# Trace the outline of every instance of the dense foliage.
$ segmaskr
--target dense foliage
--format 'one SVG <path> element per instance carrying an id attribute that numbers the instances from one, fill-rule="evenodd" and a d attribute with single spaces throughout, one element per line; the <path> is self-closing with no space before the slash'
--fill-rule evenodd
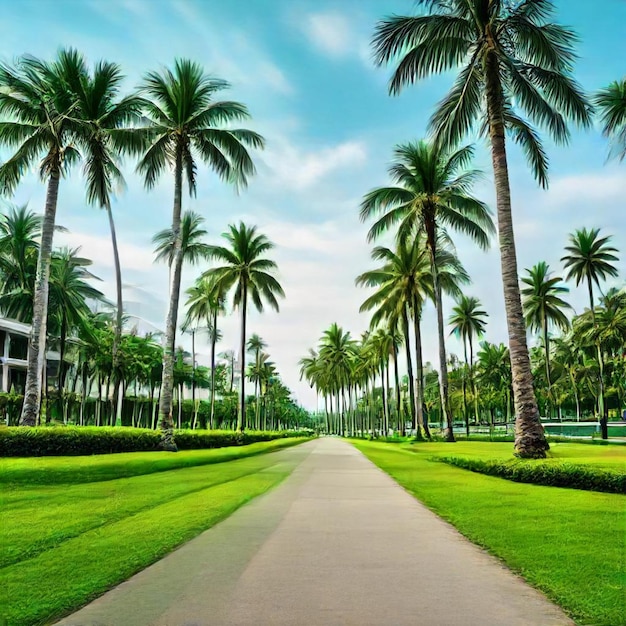
<path id="1" fill-rule="evenodd" d="M 103 427 L 69 427 L 18 427 L 0 428 L 0 457 L 29 456 L 66 456 L 148 451 L 158 450 L 161 434 L 151 429 Z M 303 437 L 311 436 L 314 431 L 308 430 L 239 432 L 235 431 L 222 431 L 183 430 L 175 432 L 178 449 L 206 449 L 245 445 L 282 438 Z"/>

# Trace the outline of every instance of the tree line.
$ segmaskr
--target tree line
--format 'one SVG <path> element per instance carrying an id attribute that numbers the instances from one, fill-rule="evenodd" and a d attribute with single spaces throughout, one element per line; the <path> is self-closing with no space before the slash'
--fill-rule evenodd
<path id="1" fill-rule="evenodd" d="M 396 96 L 406 87 L 435 74 L 457 70 L 453 85 L 429 119 L 427 139 L 396 145 L 389 172 L 390 184 L 366 193 L 360 207 L 361 220 L 373 222 L 367 238 L 372 242 L 385 233 L 394 234 L 395 248 L 375 247 L 371 256 L 383 265 L 358 277 L 356 283 L 377 289 L 364 303 L 361 310 L 371 311 L 374 346 L 381 336 L 388 336 L 367 374 L 355 375 L 366 394 L 376 377 L 389 376 L 384 364 L 390 357 L 397 368 L 397 352 L 404 343 L 408 371 L 409 413 L 415 428 L 429 434 L 424 414 L 425 393 L 421 347 L 421 315 L 425 301 L 435 302 L 439 351 L 439 404 L 448 441 L 454 440 L 442 293 L 458 298 L 453 328 L 466 339 L 481 331 L 485 315 L 478 302 L 462 300 L 461 289 L 470 279 L 456 256 L 452 235 L 464 234 L 485 250 L 496 233 L 499 245 L 508 336 L 508 352 L 515 419 L 515 452 L 519 457 L 544 458 L 548 445 L 541 422 L 526 327 L 543 329 L 549 404 L 557 404 L 552 385 L 547 327 L 553 323 L 566 328 L 565 320 L 553 311 L 548 315 L 543 291 L 552 292 L 545 264 L 534 267 L 522 301 L 513 225 L 507 142 L 519 144 L 537 183 L 547 189 L 549 160 L 538 131 L 543 129 L 558 145 L 569 142 L 569 124 L 588 129 L 594 121 L 594 104 L 605 134 L 611 142 L 611 155 L 622 160 L 626 154 L 626 83 L 623 78 L 590 98 L 573 77 L 577 36 L 572 30 L 553 21 L 554 5 L 548 0 L 511 3 L 494 0 L 419 0 L 419 15 L 386 17 L 377 24 L 371 44 L 377 65 L 394 67 L 388 91 Z M 600 330 L 600 315 L 615 315 L 611 323 L 623 328 L 622 296 L 602 301 L 603 314 L 596 309 L 591 286 L 608 276 L 616 276 L 615 251 L 596 229 L 576 231 L 566 264 L 569 277 L 589 285 L 590 311 L 575 328 L 591 320 L 579 345 L 586 358 L 593 354 L 598 372 L 594 378 L 599 416 L 606 423 L 605 391 L 608 373 L 603 366 L 616 356 L 623 359 L 623 342 L 614 348 L 624 330 Z M 338 416 L 338 432 L 345 432 L 350 406 L 354 407 L 355 377 L 350 375 L 355 342 L 335 324 L 325 332 L 318 349 L 302 361 L 303 374 L 320 384 Z M 479 172 L 471 167 L 474 148 L 461 142 L 475 136 L 486 139 L 491 151 L 496 199 L 496 226 L 488 207 L 471 192 Z M 383 399 L 383 424 L 388 424 L 392 406 Z M 473 376 L 469 383 L 476 403 L 479 394 Z M 396 414 L 401 412 L 400 392 L 395 387 Z M 382 396 L 390 394 L 387 379 L 381 382 Z M 473 308 L 475 321 L 463 320 Z M 323 373 L 317 379 L 317 360 Z M 611 342 L 602 333 L 613 333 Z"/>

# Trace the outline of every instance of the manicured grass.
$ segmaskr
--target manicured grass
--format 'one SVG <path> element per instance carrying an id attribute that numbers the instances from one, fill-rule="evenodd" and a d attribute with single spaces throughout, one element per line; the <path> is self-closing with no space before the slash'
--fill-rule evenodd
<path id="1" fill-rule="evenodd" d="M 511 458 L 510 444 L 488 443 L 420 444 L 413 446 L 415 453 L 408 451 L 405 446 L 355 440 L 355 446 L 431 509 L 454 525 L 473 542 L 484 547 L 558 603 L 580 623 L 601 626 L 618 626 L 626 624 L 624 609 L 624 586 L 626 579 L 624 568 L 624 534 L 626 530 L 626 497 L 619 495 L 523 484 L 475 473 L 431 460 L 433 456 L 444 455 Z M 578 446 L 574 444 L 559 444 L 553 452 L 557 459 L 606 465 L 618 464 L 620 460 L 602 455 L 608 450 L 604 447 Z"/>
<path id="2" fill-rule="evenodd" d="M 84 456 L 92 476 L 108 476 L 108 480 L 86 483 L 26 486 L 20 485 L 11 490 L 3 489 L 3 523 L 0 529 L 0 543 L 3 547 L 0 564 L 0 622 L 13 626 L 45 624 L 76 609 L 163 556 L 177 546 L 226 517 L 241 505 L 275 485 L 291 472 L 295 464 L 288 455 L 260 454 L 262 447 L 267 451 L 294 444 L 293 439 L 254 444 L 256 455 L 251 458 L 245 447 L 233 449 L 230 457 L 224 457 L 225 449 L 183 452 L 167 457 L 177 464 L 187 455 L 194 459 L 196 466 L 166 471 L 162 464 L 155 463 L 155 473 L 145 475 L 148 465 L 139 464 L 145 474 L 126 478 L 110 479 L 113 469 L 110 456 L 99 457 L 104 469 L 98 472 L 98 458 Z M 168 456 L 168 453 L 134 453 L 115 456 L 128 458 L 158 455 Z M 53 459 L 60 462 L 60 478 L 68 478 L 67 459 Z M 71 458 L 76 472 L 80 471 L 80 458 Z M 237 455 L 243 457 L 229 462 L 217 462 Z M 33 464 L 52 459 L 30 459 Z M 125 468 L 122 462 L 117 468 L 123 475 Z"/>
<path id="3" fill-rule="evenodd" d="M 256 443 L 243 446 L 181 451 L 176 453 L 164 452 L 138 452 L 82 456 L 70 456 L 11 458 L 0 458 L 0 484 L 15 485 L 42 485 L 86 483 L 116 479 L 175 469 L 223 462 L 255 455 L 301 443 L 307 438 L 289 438 Z"/>

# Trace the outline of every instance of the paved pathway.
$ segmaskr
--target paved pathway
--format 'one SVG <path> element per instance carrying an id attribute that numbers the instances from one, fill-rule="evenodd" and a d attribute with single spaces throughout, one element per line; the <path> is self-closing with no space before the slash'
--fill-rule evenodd
<path id="1" fill-rule="evenodd" d="M 300 454 L 302 459 L 294 473 L 278 487 L 238 510 L 230 517 L 58 624 L 65 626 L 409 626 L 552 626 L 573 624 L 562 611 L 424 507 L 349 444 L 336 438 L 323 438 L 277 454 Z"/>

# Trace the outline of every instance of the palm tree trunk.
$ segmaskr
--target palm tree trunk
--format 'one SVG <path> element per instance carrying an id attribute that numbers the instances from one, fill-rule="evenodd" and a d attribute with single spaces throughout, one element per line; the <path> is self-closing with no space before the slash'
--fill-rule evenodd
<path id="1" fill-rule="evenodd" d="M 213 322 L 211 340 L 211 390 L 210 413 L 210 422 L 209 420 L 210 429 L 214 429 L 215 399 L 215 357 L 217 334 L 217 308 L 213 314 Z"/>
<path id="2" fill-rule="evenodd" d="M 423 428 L 425 436 L 429 439 L 431 438 L 428 422 L 424 415 L 424 385 L 423 362 L 421 330 L 421 321 L 419 304 L 415 295 L 414 297 L 413 307 L 414 313 L 413 319 L 414 325 L 416 364 L 416 414 L 418 424 Z"/>
<path id="3" fill-rule="evenodd" d="M 396 407 L 398 418 L 398 425 L 401 433 L 404 434 L 405 422 L 402 409 L 400 389 L 400 383 L 399 370 L 397 346 L 393 340 L 392 345 L 393 350 L 394 370 L 395 396 L 396 402 Z"/>
<path id="4" fill-rule="evenodd" d="M 58 166 L 50 174 L 47 188 L 35 282 L 32 323 L 28 351 L 28 365 L 25 386 L 24 399 L 19 424 L 23 426 L 36 426 L 41 400 L 41 380 L 46 357 L 45 352 L 50 265 L 59 187 L 60 173 Z"/>
<path id="5" fill-rule="evenodd" d="M 437 265 L 436 260 L 436 240 L 437 236 L 435 220 L 429 220 L 426 225 L 427 242 L 429 253 L 434 292 L 437 317 L 440 375 L 440 392 L 442 417 L 446 424 L 445 440 L 449 442 L 454 442 L 453 423 L 449 400 L 449 384 L 446 358 L 445 339 L 445 331 L 443 315 L 442 294 Z"/>
<path id="6" fill-rule="evenodd" d="M 487 102 L 489 129 L 495 183 L 501 265 L 508 332 L 516 418 L 515 423 L 515 454 L 524 458 L 545 458 L 548 445 L 540 418 L 533 387 L 533 381 L 526 338 L 526 327 L 523 315 L 518 280 L 518 272 L 511 206 L 510 190 L 503 118 L 503 91 L 499 76 L 498 61 L 494 53 L 487 58 Z"/>
<path id="7" fill-rule="evenodd" d="M 600 415 L 601 435 L 602 439 L 608 439 L 608 420 L 605 414 L 604 381 L 604 363 L 599 340 L 596 340 L 596 346 L 597 358 L 599 370 L 598 406 L 598 411 Z M 588 289 L 590 301 L 590 306 L 594 327 L 596 329 L 596 322 L 593 295 L 593 290 L 591 277 L 587 276 L 588 285 Z"/>
<path id="8" fill-rule="evenodd" d="M 464 351 L 465 369 L 463 373 L 462 382 L 463 406 L 467 438 L 469 439 L 470 435 L 469 414 L 468 416 L 466 390 L 467 392 L 466 377 L 468 364 L 467 349 L 466 341 L 464 336 Z"/>
<path id="9" fill-rule="evenodd" d="M 177 146 L 176 151 L 174 198 L 172 226 L 173 244 L 172 267 L 170 287 L 169 309 L 166 320 L 165 339 L 163 354 L 163 362 L 162 385 L 159 410 L 160 416 L 161 440 L 161 448 L 168 451 L 177 451 L 173 436 L 172 401 L 174 382 L 173 376 L 175 343 L 183 258 L 182 251 L 181 217 L 182 203 L 182 154 L 180 146 Z"/>
<path id="10" fill-rule="evenodd" d="M 240 408 L 238 418 L 237 430 L 242 433 L 243 433 L 246 426 L 245 423 L 245 366 L 246 344 L 246 326 L 247 292 L 247 285 L 244 277 L 242 288 L 242 298 L 240 303 L 241 309 L 241 346 L 240 381 Z"/>
<path id="11" fill-rule="evenodd" d="M 65 358 L 67 331 L 67 317 L 65 311 L 62 311 L 62 317 L 60 333 L 59 358 L 59 364 L 57 386 L 59 405 L 61 414 L 65 414 L 64 403 L 64 390 L 66 369 L 65 366 Z"/>
<path id="12" fill-rule="evenodd" d="M 470 364 L 470 380 L 474 401 L 474 408 L 475 414 L 474 419 L 474 423 L 478 426 L 479 420 L 479 407 L 477 389 L 474 375 L 473 360 L 473 348 L 472 335 L 470 334 L 468 338 L 469 342 Z"/>
<path id="13" fill-rule="evenodd" d="M 552 417 L 553 412 L 552 397 L 552 390 L 550 368 L 550 356 L 549 345 L 548 328 L 547 319 L 544 314 L 542 322 L 542 327 L 544 343 L 545 360 L 546 378 L 547 383 L 548 413 L 549 417 Z"/>
<path id="14" fill-rule="evenodd" d="M 115 227 L 111 206 L 105 206 L 108 217 L 113 251 L 116 286 L 116 322 L 113 340 L 112 351 L 112 364 L 114 383 L 114 389 L 112 399 L 112 408 L 113 412 L 116 417 L 116 424 L 121 424 L 121 403 L 119 395 L 121 380 L 119 362 L 119 346 L 121 339 L 123 320 L 123 307 L 122 284 L 121 267 Z"/>
<path id="15" fill-rule="evenodd" d="M 420 424 L 417 418 L 417 411 L 415 388 L 415 382 L 413 372 L 410 344 L 410 337 L 407 307 L 404 307 L 402 313 L 403 330 L 407 365 L 410 405 L 411 422 L 416 427 L 416 436 L 420 437 Z"/>
<path id="16" fill-rule="evenodd" d="M 195 329 L 192 329 L 192 406 L 193 414 L 192 425 L 191 427 L 193 431 L 196 428 L 197 420 L 196 391 L 196 382 L 195 378 L 196 366 L 195 339 Z"/>

